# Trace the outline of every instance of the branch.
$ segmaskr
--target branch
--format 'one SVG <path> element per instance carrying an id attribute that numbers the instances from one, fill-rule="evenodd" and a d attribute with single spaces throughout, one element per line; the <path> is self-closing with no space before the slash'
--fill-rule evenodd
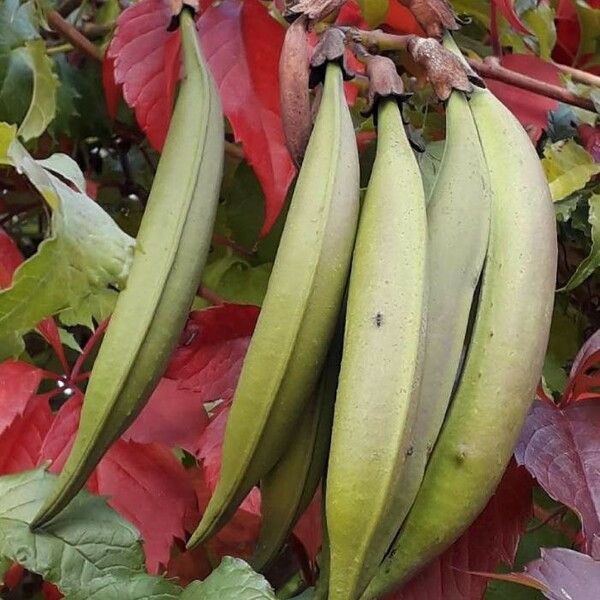
<path id="1" fill-rule="evenodd" d="M 471 59 L 467 59 L 470 66 L 480 75 L 487 78 L 500 81 L 512 86 L 530 91 L 546 97 L 552 98 L 564 103 L 582 108 L 592 112 L 597 112 L 593 102 L 590 98 L 579 96 L 560 86 L 544 82 L 508 69 L 500 65 L 496 59 L 487 59 L 483 61 L 476 61 Z"/>
<path id="2" fill-rule="evenodd" d="M 81 33 L 75 27 L 69 23 L 55 10 L 50 10 L 47 14 L 47 20 L 49 25 L 58 33 L 75 47 L 88 56 L 102 63 L 103 57 L 103 53 Z"/>
<path id="3" fill-rule="evenodd" d="M 475 61 L 471 59 L 467 59 L 469 65 L 481 76 L 500 81 L 517 88 L 524 89 L 555 100 L 591 111 L 597 112 L 593 102 L 590 98 L 577 95 L 562 87 L 544 82 L 511 70 L 500 65 L 497 58 L 490 57 L 482 61 Z M 412 36 L 387 34 L 379 30 L 373 31 L 367 31 L 352 29 L 352 36 L 355 41 L 359 41 L 368 48 L 377 48 L 381 51 L 405 50 L 409 40 Z"/>
<path id="4" fill-rule="evenodd" d="M 600 76 L 595 75 L 591 73 L 565 65 L 558 63 L 553 63 L 556 68 L 561 71 L 570 75 L 574 81 L 585 84 L 591 86 L 600 88 Z"/>

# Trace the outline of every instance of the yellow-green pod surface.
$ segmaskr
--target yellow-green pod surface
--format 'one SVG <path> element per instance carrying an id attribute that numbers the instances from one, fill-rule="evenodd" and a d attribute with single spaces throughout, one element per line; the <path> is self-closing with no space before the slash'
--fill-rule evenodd
<path id="1" fill-rule="evenodd" d="M 557 254 L 555 220 L 549 189 L 537 155 L 526 133 L 510 112 L 488 91 L 476 91 L 469 102 L 485 156 L 491 189 L 491 219 L 489 244 L 474 326 L 459 385 L 427 467 L 419 493 L 390 554 L 369 586 L 364 598 L 379 598 L 397 588 L 458 538 L 479 514 L 493 493 L 509 460 L 540 378 L 548 336 L 553 304 Z"/>
<path id="2" fill-rule="evenodd" d="M 490 211 L 490 191 L 486 165 L 477 130 L 467 100 L 461 92 L 453 92 L 448 102 L 446 113 L 446 141 L 442 162 L 427 205 L 428 232 L 428 288 L 427 329 L 425 339 L 423 367 L 417 414 L 412 432 L 413 452 L 407 460 L 402 483 L 407 495 L 414 499 L 420 486 L 428 459 L 443 423 L 458 374 L 468 328 L 470 312 L 486 255 L 489 235 Z"/>
<path id="3" fill-rule="evenodd" d="M 262 570 L 275 558 L 289 534 L 312 500 L 323 475 L 328 455 L 334 404 L 338 378 L 340 351 L 333 346 L 327 360 L 313 399 L 306 408 L 298 424 L 291 443 L 276 465 L 261 481 L 261 527 L 252 566 L 257 570 Z"/>
<path id="4" fill-rule="evenodd" d="M 379 103 L 377 153 L 362 210 L 351 270 L 342 361 L 336 402 L 327 480 L 326 514 L 330 545 L 330 600 L 354 600 L 359 597 L 387 551 L 412 501 L 400 484 L 411 442 L 410 434 L 418 398 L 426 304 L 426 259 L 427 229 L 424 192 L 420 172 L 405 132 L 399 107 L 395 99 L 385 99 Z"/>
<path id="5" fill-rule="evenodd" d="M 119 437 L 140 412 L 163 372 L 172 351 L 178 340 L 197 290 L 209 248 L 219 195 L 224 149 L 223 118 L 218 94 L 202 57 L 193 20 L 188 13 L 183 12 L 181 22 L 185 75 L 181 83 L 167 138 L 138 235 L 134 259 L 125 290 L 120 293 L 111 320 L 94 365 L 87 389 L 78 432 L 74 445 L 57 482 L 54 493 L 49 497 L 31 527 L 42 525 L 62 510 L 79 490 L 113 441 Z"/>
<path id="6" fill-rule="evenodd" d="M 270 471 L 289 443 L 293 431 L 314 389 L 334 331 L 348 274 L 358 217 L 359 169 L 355 133 L 344 95 L 341 69 L 335 64 L 328 64 L 326 71 L 323 93 L 316 120 L 298 178 L 259 319 L 244 362 L 225 432 L 220 479 L 199 526 L 189 542 L 190 547 L 209 537 L 224 524 L 253 486 Z"/>

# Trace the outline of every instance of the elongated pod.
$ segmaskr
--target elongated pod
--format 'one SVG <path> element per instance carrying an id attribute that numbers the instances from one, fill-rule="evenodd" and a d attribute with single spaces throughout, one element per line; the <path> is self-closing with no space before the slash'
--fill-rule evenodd
<path id="1" fill-rule="evenodd" d="M 477 517 L 493 493 L 509 460 L 540 377 L 550 324 L 553 303 L 557 254 L 555 220 L 548 186 L 537 155 L 526 133 L 510 112 L 488 91 L 476 91 L 469 102 L 485 156 L 491 189 L 491 219 L 489 244 L 475 322 L 460 382 L 432 454 L 418 495 L 391 551 L 365 594 L 364 598 L 379 598 L 402 584 L 433 558 L 445 550 Z"/>
<path id="2" fill-rule="evenodd" d="M 402 483 L 406 494 L 414 499 L 421 484 L 426 464 L 442 426 L 458 374 L 468 328 L 470 312 L 482 270 L 488 245 L 490 216 L 490 188 L 486 165 L 477 130 L 467 100 L 462 93 L 456 91 L 450 96 L 446 111 L 446 140 L 442 162 L 427 205 L 428 235 L 428 305 L 423 367 L 417 414 L 412 434 L 413 452 L 407 461 Z"/>
<path id="3" fill-rule="evenodd" d="M 400 484 L 411 442 L 410 434 L 418 398 L 426 304 L 426 250 L 427 234 L 424 192 L 420 172 L 406 135 L 396 99 L 388 98 L 379 102 L 377 153 L 362 210 L 350 278 L 343 353 L 335 410 L 327 482 L 326 516 L 329 535 L 331 564 L 329 600 L 353 600 L 359 597 L 383 558 L 410 506 L 411 499 Z"/>
<path id="4" fill-rule="evenodd" d="M 181 333 L 198 286 L 209 248 L 219 195 L 224 146 L 223 118 L 218 94 L 202 57 L 193 20 L 185 11 L 181 20 L 181 28 L 185 74 L 181 84 L 167 138 L 138 235 L 135 257 L 125 290 L 120 293 L 107 331 L 94 365 L 87 389 L 77 437 L 54 490 L 33 522 L 32 527 L 41 526 L 63 509 L 83 485 L 108 448 L 132 422 L 143 407 L 161 375 Z"/>
<path id="5" fill-rule="evenodd" d="M 293 196 L 259 319 L 243 365 L 225 432 L 222 464 L 219 482 L 200 523 L 188 545 L 193 546 L 211 535 L 222 526 L 254 485 L 270 471 L 287 446 L 300 416 L 312 394 L 333 334 L 348 274 L 358 216 L 359 170 L 354 129 L 344 96 L 342 74 L 338 64 L 330 63 L 326 69 L 323 95 Z"/>
<path id="6" fill-rule="evenodd" d="M 323 475 L 328 455 L 335 397 L 337 385 L 341 350 L 341 334 L 339 342 L 334 339 L 313 399 L 307 406 L 300 419 L 290 445 L 274 467 L 261 481 L 261 507 L 262 521 L 255 554 L 251 562 L 256 571 L 264 569 L 275 557 L 298 520 L 311 502 Z"/>

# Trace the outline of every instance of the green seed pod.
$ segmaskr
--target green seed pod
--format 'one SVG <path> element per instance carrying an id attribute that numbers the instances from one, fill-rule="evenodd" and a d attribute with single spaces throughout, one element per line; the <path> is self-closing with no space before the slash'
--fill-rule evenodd
<path id="1" fill-rule="evenodd" d="M 378 138 L 377 153 L 362 210 L 350 278 L 343 353 L 335 410 L 327 482 L 326 514 L 330 545 L 330 600 L 354 600 L 359 597 L 382 560 L 413 500 L 404 493 L 401 477 L 407 458 L 412 453 L 410 433 L 416 411 L 420 379 L 426 303 L 426 264 L 427 230 L 424 192 L 420 172 L 405 131 L 396 98 L 382 98 L 378 105 Z"/>
<path id="2" fill-rule="evenodd" d="M 337 63 L 327 64 L 322 100 L 301 168 L 260 316 L 245 359 L 225 432 L 220 480 L 199 525 L 188 544 L 190 548 L 212 535 L 225 523 L 253 486 L 270 471 L 288 446 L 293 431 L 313 392 L 333 335 L 347 280 L 358 217 L 359 175 L 358 157 L 354 129 L 344 95 L 342 73 Z"/>
<path id="3" fill-rule="evenodd" d="M 365 599 L 379 598 L 400 586 L 459 537 L 483 509 L 494 491 L 508 463 L 540 378 L 552 313 L 557 257 L 555 219 L 548 186 L 536 152 L 524 130 L 512 114 L 489 91 L 475 91 L 470 104 L 486 161 L 491 191 L 491 216 L 489 244 L 473 331 L 459 384 L 427 467 L 423 481 L 413 506 L 389 554 L 364 595 Z"/>
<path id="4" fill-rule="evenodd" d="M 32 528 L 42 525 L 60 512 L 81 488 L 108 448 L 129 426 L 142 409 L 157 383 L 179 338 L 198 287 L 208 251 L 218 202 L 223 163 L 224 143 L 223 118 L 218 94 L 203 59 L 192 17 L 185 11 L 181 19 L 181 27 L 185 76 L 182 81 L 166 141 L 140 228 L 133 264 L 125 290 L 121 292 L 90 377 L 76 440 L 54 490 L 32 523 Z"/>

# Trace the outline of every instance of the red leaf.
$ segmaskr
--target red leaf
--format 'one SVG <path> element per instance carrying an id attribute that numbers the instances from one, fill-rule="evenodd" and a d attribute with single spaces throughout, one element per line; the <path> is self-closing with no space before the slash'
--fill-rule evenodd
<path id="1" fill-rule="evenodd" d="M 567 599 L 580 600 L 597 600 L 600 586 L 600 562 L 593 560 L 590 556 L 565 548 L 553 548 L 549 549 L 541 549 L 541 558 L 530 562 L 523 573 L 515 573 L 504 576 L 497 576 L 498 579 L 504 579 L 542 590 L 545 597 L 551 600 L 563 600 Z"/>
<path id="2" fill-rule="evenodd" d="M 15 417 L 10 425 L 0 435 L 0 474 L 4 475 L 34 468 L 38 463 L 38 456 L 44 439 L 51 426 L 53 418 L 49 405 L 47 396 L 31 396 L 23 413 Z"/>
<path id="3" fill-rule="evenodd" d="M 42 379 L 42 371 L 34 366 L 23 362 L 8 360 L 0 364 L 0 436 L 4 433 L 6 429 L 12 425 L 16 418 L 22 416 L 36 392 Z"/>
<path id="4" fill-rule="evenodd" d="M 342 6 L 335 21 L 336 25 L 343 26 L 351 26 L 363 29 L 369 29 L 369 25 L 364 19 L 357 1 L 355 0 L 347 0 Z"/>
<path id="5" fill-rule="evenodd" d="M 531 33 L 530 32 L 521 21 L 514 8 L 512 0 L 493 0 L 497 8 L 500 12 L 508 21 L 515 30 L 526 35 Z"/>
<path id="6" fill-rule="evenodd" d="M 198 393 L 179 388 L 176 381 L 163 378 L 160 382 L 141 413 L 121 438 L 125 441 L 131 441 L 139 443 L 160 443 L 171 448 L 180 447 L 192 453 L 196 450 L 198 439 L 210 421 Z"/>
<path id="7" fill-rule="evenodd" d="M 119 15 L 114 36 L 106 54 L 105 69 L 109 69 L 112 61 L 114 65 L 114 83 L 122 86 L 124 98 L 128 105 L 134 108 L 138 123 L 147 136 L 151 144 L 158 150 L 162 149 L 167 134 L 176 86 L 180 72 L 180 34 L 178 30 L 170 33 L 166 29 L 170 21 L 170 10 L 167 2 L 163 0 L 144 0 L 131 6 Z M 108 74 L 104 71 L 103 76 L 109 107 L 114 108 L 114 90 Z"/>
<path id="8" fill-rule="evenodd" d="M 569 65 L 573 65 L 576 60 L 581 38 L 581 29 L 576 9 L 572 0 L 559 0 L 556 12 L 555 20 L 557 36 L 557 41 L 552 53 L 552 58 L 557 61 Z"/>
<path id="9" fill-rule="evenodd" d="M 16 244 L 8 234 L 0 226 L 0 289 L 9 287 L 12 281 L 13 273 L 22 262 L 23 258 Z"/>
<path id="10" fill-rule="evenodd" d="M 280 115 L 278 64 L 285 31 L 269 14 L 266 7 L 258 0 L 225 0 L 217 5 L 212 5 L 199 17 L 198 26 L 205 55 L 219 89 L 224 111 L 231 124 L 236 139 L 242 142 L 246 158 L 256 173 L 265 194 L 265 218 L 260 235 L 266 235 L 282 209 L 289 186 L 295 175 L 295 168 L 285 145 Z"/>
<path id="11" fill-rule="evenodd" d="M 322 544 L 322 512 L 321 503 L 322 499 L 320 486 L 313 499 L 303 514 L 298 521 L 293 531 L 294 534 L 302 544 L 309 559 L 314 563 Z"/>
<path id="12" fill-rule="evenodd" d="M 425 32 L 417 22 L 412 12 L 405 6 L 396 0 L 390 0 L 387 14 L 381 27 L 385 30 L 400 34 L 413 34 L 421 36 L 425 36 Z"/>
<path id="13" fill-rule="evenodd" d="M 144 543 L 148 571 L 156 572 L 169 561 L 170 549 L 175 538 L 184 539 L 185 534 L 183 524 L 187 512 L 196 508 L 193 490 L 185 470 L 168 448 L 159 444 L 143 444 L 118 440 L 109 450 L 101 461 L 88 482 L 88 488 L 94 493 L 108 497 L 108 503 L 124 517 L 131 522 L 140 530 Z M 60 409 L 41 449 L 40 460 L 53 459 L 52 471 L 56 472 L 61 469 L 71 448 L 78 425 L 82 400 L 79 396 L 71 399 Z"/>
<path id="14" fill-rule="evenodd" d="M 547 129 L 548 113 L 558 108 L 558 101 L 528 91 L 519 89 L 499 81 L 486 79 L 486 83 L 489 88 L 514 114 L 525 128 L 530 130 L 530 136 L 535 142 L 540 138 L 543 129 Z M 503 56 L 501 60 L 502 66 L 515 71 L 555 85 L 560 85 L 558 70 L 555 66 L 533 55 L 512 54 Z"/>
<path id="15" fill-rule="evenodd" d="M 257 487 L 253 489 L 225 526 L 206 544 L 210 551 L 221 557 L 228 555 L 233 555 L 247 560 L 252 556 L 258 535 L 260 523 L 260 493 Z M 197 473 L 195 487 L 200 513 L 204 512 L 214 488 L 215 481 L 211 484 L 207 478 L 204 469 Z M 199 519 L 196 515 L 191 524 L 194 529 Z M 220 464 L 220 445 L 218 449 L 219 457 L 218 461 Z"/>
<path id="16" fill-rule="evenodd" d="M 531 499 L 532 481 L 525 470 L 517 467 L 511 462 L 500 483 L 495 494 L 479 517 L 463 535 L 443 554 L 431 563 L 405 586 L 400 592 L 388 596 L 387 600 L 421 600 L 425 599 L 462 600 L 481 600 L 487 585 L 487 579 L 472 573 L 475 571 L 493 571 L 499 563 L 512 564 L 520 537 L 531 514 Z"/>
<path id="17" fill-rule="evenodd" d="M 198 393 L 200 402 L 207 402 L 222 399 L 229 400 L 233 395 L 242 364 L 259 312 L 259 307 L 247 305 L 224 304 L 215 307 L 191 313 L 182 338 L 183 342 L 174 353 L 165 374 L 167 378 L 178 380 L 178 387 Z"/>
<path id="18" fill-rule="evenodd" d="M 122 95 L 122 86 L 116 83 L 114 74 L 115 64 L 114 59 L 107 54 L 103 60 L 102 69 L 103 85 L 107 109 L 110 118 L 114 120 L 116 118 L 119 101 Z"/>
<path id="19" fill-rule="evenodd" d="M 550 496 L 573 509 L 580 516 L 586 541 L 586 550 L 595 555 L 598 549 L 594 547 L 594 537 L 600 534 L 600 402 L 594 401 L 573 404 L 561 409 L 536 400 L 528 416 L 515 452 L 515 456 L 518 462 L 526 467 Z"/>

